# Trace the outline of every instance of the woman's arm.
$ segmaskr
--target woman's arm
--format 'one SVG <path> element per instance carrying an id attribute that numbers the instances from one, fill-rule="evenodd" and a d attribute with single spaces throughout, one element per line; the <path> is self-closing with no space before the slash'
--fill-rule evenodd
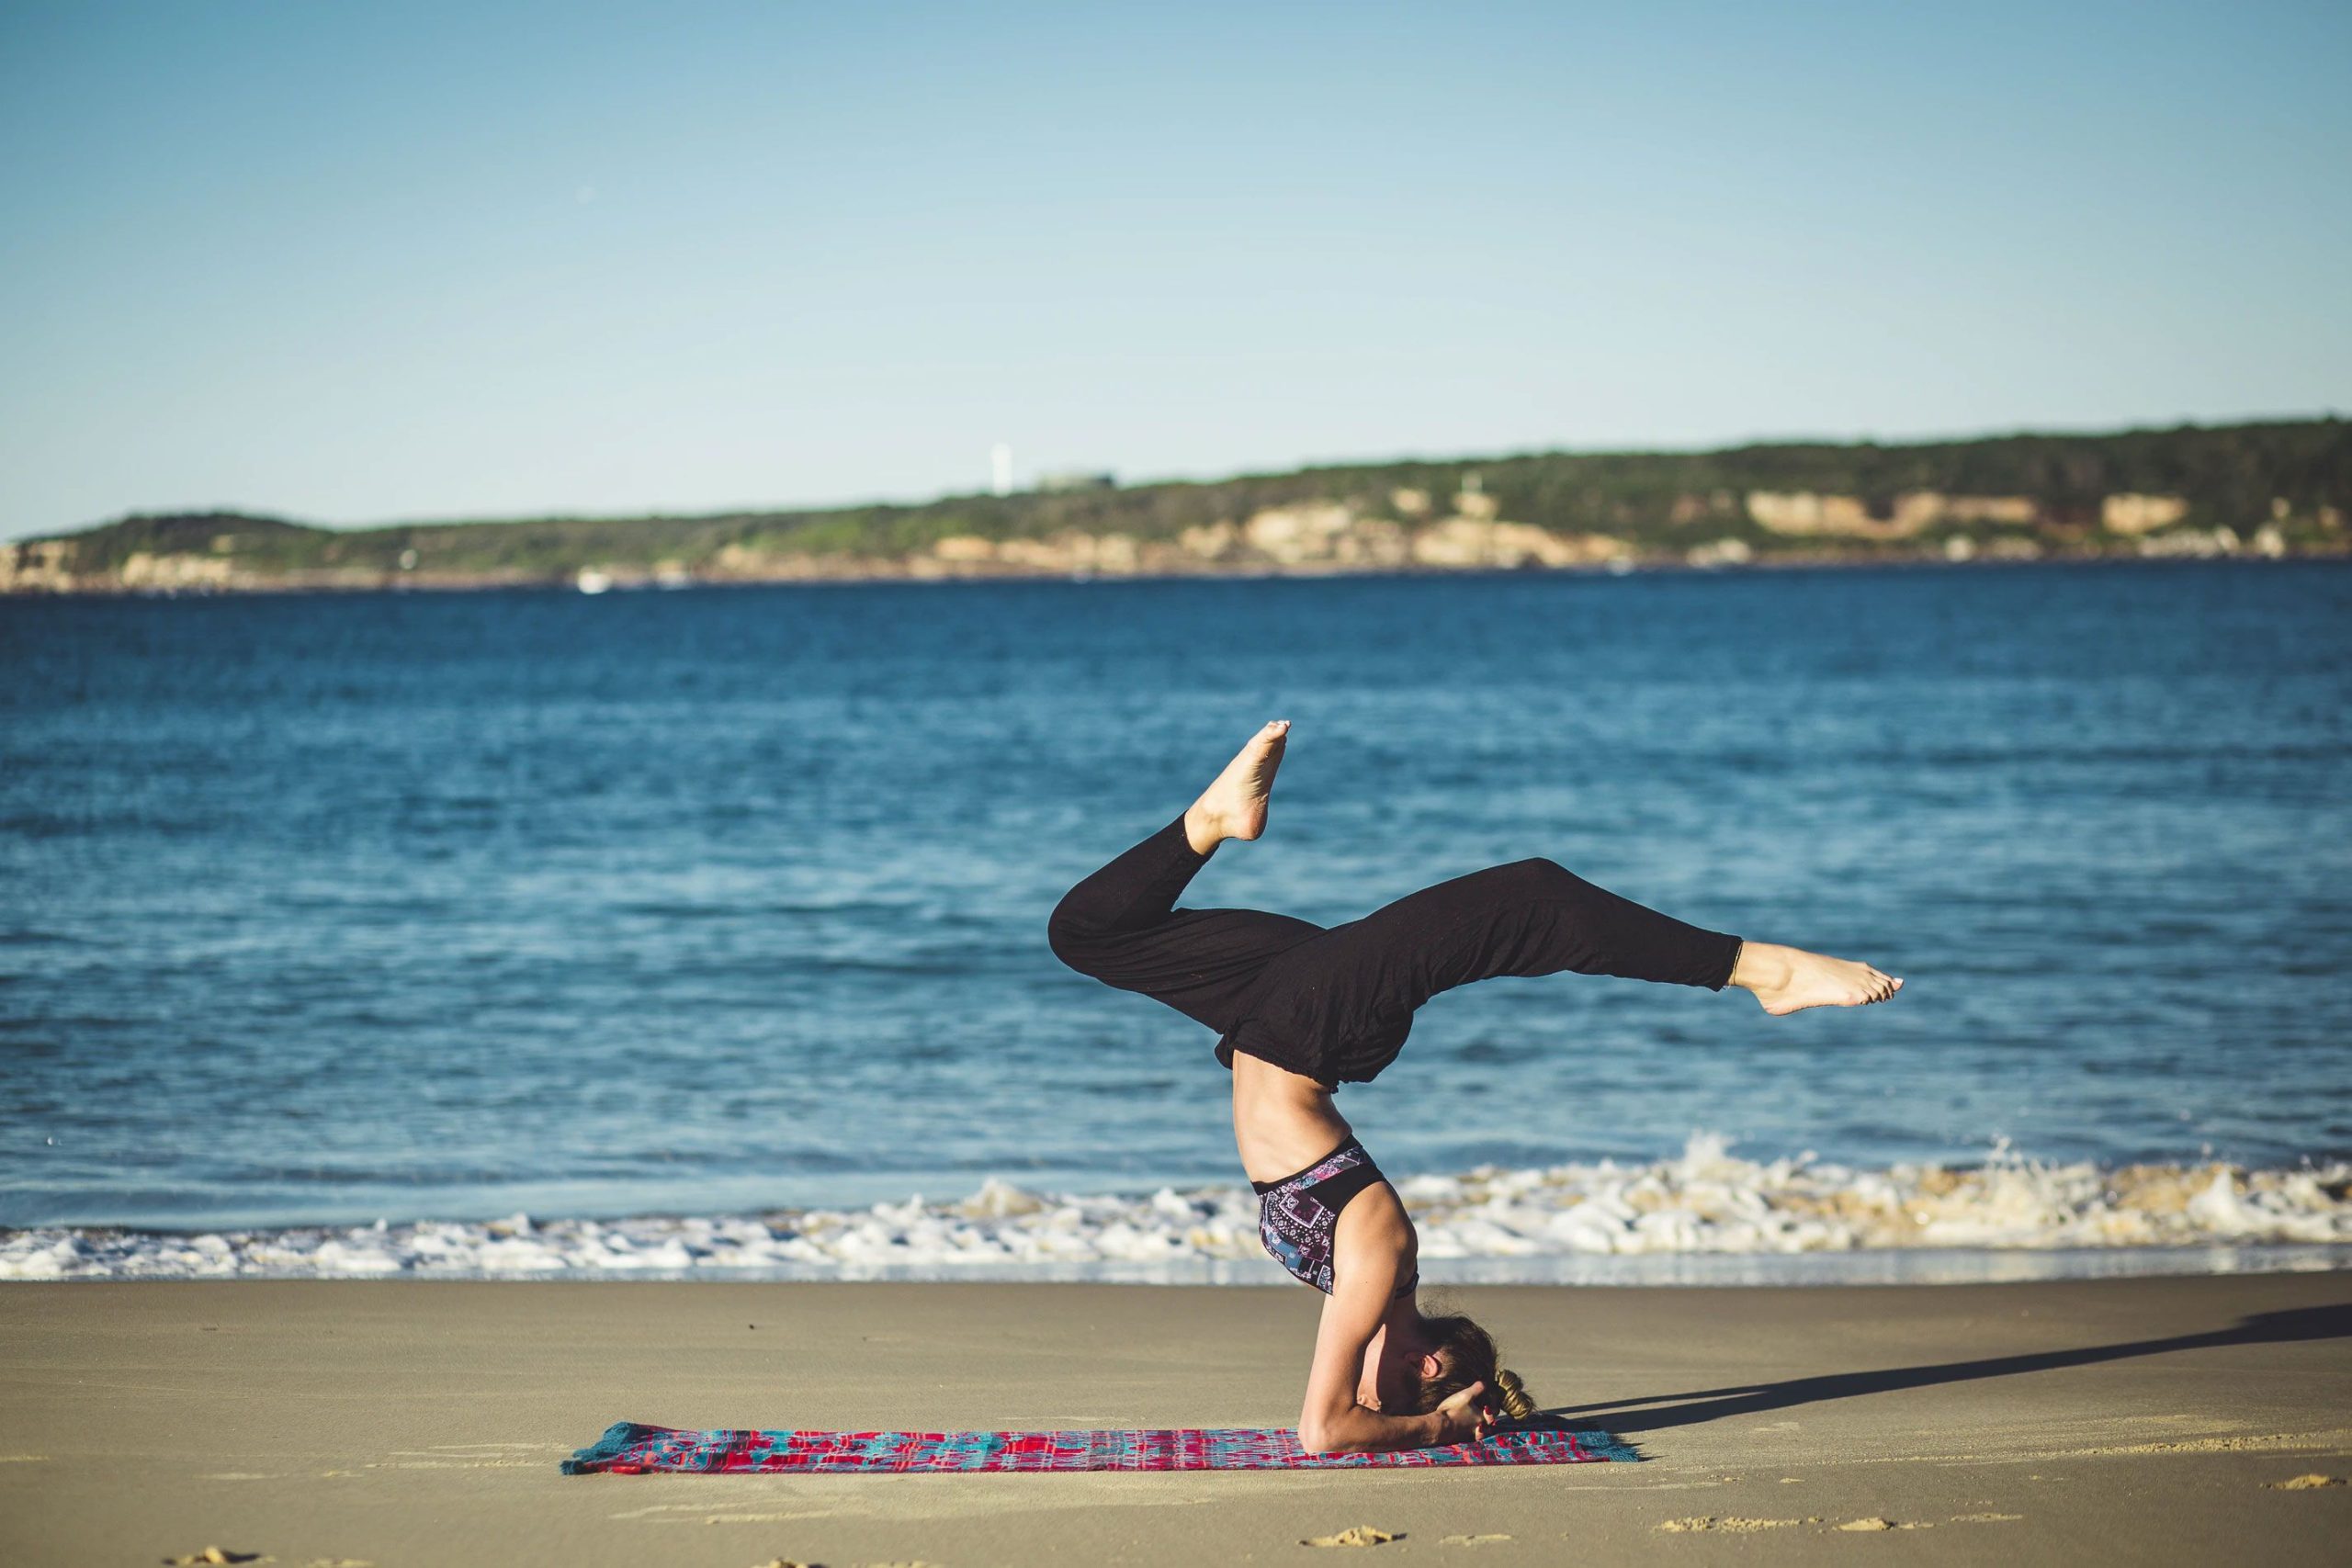
<path id="1" fill-rule="evenodd" d="M 1334 1290 L 1325 1302 L 1298 1431 L 1301 1446 L 1309 1453 L 1356 1452 L 1414 1448 L 1476 1439 L 1485 1432 L 1485 1414 L 1475 1403 L 1484 1385 L 1475 1383 L 1425 1415 L 1390 1416 L 1363 1404 L 1358 1398 L 1366 1350 L 1391 1305 L 1410 1231 L 1400 1207 L 1390 1197 L 1391 1220 L 1374 1201 L 1369 1213 L 1353 1213 L 1386 1189 L 1374 1187 L 1348 1206 L 1342 1253 L 1347 1267 L 1335 1272 Z"/>
<path id="2" fill-rule="evenodd" d="M 1312 1387 L 1299 1429 L 1301 1446 L 1308 1453 L 1366 1452 L 1436 1446 L 1477 1440 L 1487 1431 L 1487 1414 L 1474 1404 L 1483 1391 L 1484 1383 L 1475 1382 L 1425 1415 L 1396 1416 L 1385 1415 L 1349 1398 L 1343 1406 L 1326 1406 L 1319 1418 Z"/>

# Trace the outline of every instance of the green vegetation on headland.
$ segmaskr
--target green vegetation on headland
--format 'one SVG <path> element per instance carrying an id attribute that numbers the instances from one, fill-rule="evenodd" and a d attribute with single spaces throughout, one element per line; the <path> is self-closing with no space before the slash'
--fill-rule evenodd
<path id="1" fill-rule="evenodd" d="M 193 591 L 984 577 L 1302 573 L 1912 559 L 2024 559 L 2108 555 L 2342 554 L 2352 549 L 2352 423 L 2329 419 L 2086 434 L 2032 434 L 1904 445 L 1769 444 L 1706 453 L 1559 453 L 1331 467 L 1217 480 L 949 497 L 925 503 L 676 517 L 564 518 L 330 529 L 231 513 L 136 515 L 75 534 L 0 547 L 0 592 Z"/>

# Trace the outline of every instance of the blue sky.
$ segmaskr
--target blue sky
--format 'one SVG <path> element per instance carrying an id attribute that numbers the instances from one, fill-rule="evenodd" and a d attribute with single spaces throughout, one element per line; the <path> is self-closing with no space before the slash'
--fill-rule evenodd
<path id="1" fill-rule="evenodd" d="M 2330 5 L 0 5 L 0 537 L 77 526 L 130 510 L 229 504 L 330 522 L 823 502 L 984 488 L 991 443 L 1011 444 L 1017 473 L 1087 465 L 1138 479 L 1408 454 L 1717 443 L 1767 434 L 1885 436 L 2308 413 L 2352 407 L 2352 7 Z"/>

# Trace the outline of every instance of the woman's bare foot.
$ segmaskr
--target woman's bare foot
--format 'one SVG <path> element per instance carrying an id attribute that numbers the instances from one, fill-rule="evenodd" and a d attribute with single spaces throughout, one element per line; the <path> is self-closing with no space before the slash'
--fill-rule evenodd
<path id="1" fill-rule="evenodd" d="M 1767 1013 L 1779 1016 L 1818 1006 L 1852 1006 L 1884 1001 L 1900 990 L 1904 981 L 1887 976 L 1869 964 L 1775 944 L 1746 942 L 1742 946 L 1730 984 L 1752 991 Z"/>
<path id="2" fill-rule="evenodd" d="M 1262 833 L 1268 815 L 1270 793 L 1283 753 L 1290 721 L 1279 719 L 1263 726 L 1186 812 L 1184 825 L 1188 840 L 1195 853 L 1207 854 L 1226 839 L 1255 840 Z"/>

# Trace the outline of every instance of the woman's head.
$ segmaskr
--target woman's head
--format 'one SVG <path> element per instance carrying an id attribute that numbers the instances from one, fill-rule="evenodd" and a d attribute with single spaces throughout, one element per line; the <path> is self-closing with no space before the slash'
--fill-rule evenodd
<path id="1" fill-rule="evenodd" d="M 1521 1419 L 1534 1414 L 1538 1408 L 1516 1373 L 1499 1367 L 1498 1351 L 1491 1336 L 1466 1314 L 1422 1314 L 1419 1337 L 1421 1342 L 1418 1386 L 1408 1392 L 1408 1414 L 1427 1413 L 1453 1395 L 1476 1382 L 1485 1384 L 1479 1402 L 1499 1411 L 1506 1419 Z"/>

